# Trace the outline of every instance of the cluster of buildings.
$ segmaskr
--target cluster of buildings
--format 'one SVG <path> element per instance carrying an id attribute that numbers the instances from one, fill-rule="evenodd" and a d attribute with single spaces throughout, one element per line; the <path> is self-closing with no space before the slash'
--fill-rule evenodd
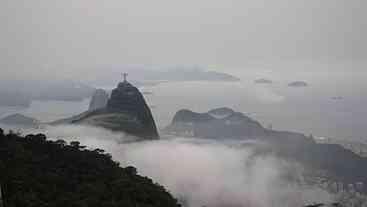
<path id="1" fill-rule="evenodd" d="M 333 139 L 329 138 L 325 138 L 321 137 L 323 138 L 318 138 L 314 139 L 319 143 L 332 144 L 337 144 L 342 146 L 347 149 L 352 151 L 357 154 L 363 157 L 367 157 L 367 141 L 363 139 L 355 141 L 351 140 Z"/>
<path id="2" fill-rule="evenodd" d="M 324 185 L 323 187 L 333 193 L 349 193 L 353 194 L 358 193 L 363 194 L 365 191 L 365 186 L 363 182 L 359 182 L 355 183 L 345 184 L 341 182 L 332 182 L 328 183 L 324 183 Z"/>

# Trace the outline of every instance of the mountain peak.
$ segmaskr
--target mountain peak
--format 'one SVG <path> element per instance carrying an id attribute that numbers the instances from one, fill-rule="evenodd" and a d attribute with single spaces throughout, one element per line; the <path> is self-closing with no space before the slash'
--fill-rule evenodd
<path id="1" fill-rule="evenodd" d="M 119 83 L 117 87 L 113 89 L 110 98 L 109 98 L 105 107 L 95 110 L 85 112 L 71 118 L 54 122 L 58 124 L 63 123 L 84 124 L 102 127 L 108 129 L 115 131 L 121 131 L 139 137 L 146 139 L 157 139 L 159 137 L 155 122 L 149 107 L 146 102 L 143 96 L 137 88 L 127 81 Z"/>

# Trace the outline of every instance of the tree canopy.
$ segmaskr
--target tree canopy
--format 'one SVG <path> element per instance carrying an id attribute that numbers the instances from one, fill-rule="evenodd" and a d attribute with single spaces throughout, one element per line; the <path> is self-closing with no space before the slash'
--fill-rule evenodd
<path id="1" fill-rule="evenodd" d="M 169 207 L 180 206 L 175 198 L 172 197 L 164 188 L 147 177 L 143 177 L 137 174 L 137 170 L 131 166 L 123 168 L 101 149 L 89 150 L 76 141 L 69 144 L 62 140 L 53 141 L 47 140 L 46 136 L 42 134 L 22 136 L 13 133 L 5 134 L 0 128 L 0 179 L 3 196 L 4 206 L 9 207 L 27 206 L 32 207 L 63 207 L 67 206 L 74 207 L 113 207 L 117 206 L 132 207 Z"/>

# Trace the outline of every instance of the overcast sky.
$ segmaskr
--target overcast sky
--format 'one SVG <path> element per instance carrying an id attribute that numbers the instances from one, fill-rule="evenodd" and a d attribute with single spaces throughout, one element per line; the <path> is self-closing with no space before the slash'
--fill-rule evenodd
<path id="1" fill-rule="evenodd" d="M 293 60 L 334 61 L 365 61 L 367 57 L 367 0 L 179 0 L 59 0 L 1 0 L 0 5 L 0 71 L 2 77 L 12 74 L 37 77 L 50 75 L 65 76 L 79 76 L 100 66 L 147 65 L 197 65 L 223 71 L 237 69 L 245 69 L 249 61 Z"/>

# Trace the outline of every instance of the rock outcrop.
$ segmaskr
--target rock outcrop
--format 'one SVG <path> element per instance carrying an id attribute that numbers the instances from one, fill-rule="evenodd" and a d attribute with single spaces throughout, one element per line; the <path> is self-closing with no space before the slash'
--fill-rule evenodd
<path id="1" fill-rule="evenodd" d="M 109 97 L 108 93 L 105 90 L 101 89 L 97 89 L 94 93 L 91 99 L 89 107 L 89 111 L 93 111 L 99 109 L 105 108 L 107 105 L 107 104 Z"/>
<path id="2" fill-rule="evenodd" d="M 294 132 L 270 130 L 265 128 L 258 122 L 240 113 L 227 108 L 218 108 L 205 113 L 196 113 L 189 110 L 181 110 L 176 113 L 171 124 L 165 129 L 165 133 L 188 137 L 193 137 L 222 140 L 230 139 L 245 140 L 256 140 L 255 142 L 244 142 L 244 144 L 252 143 L 254 151 L 263 155 L 269 154 L 278 156 L 304 165 L 311 169 L 325 173 L 334 180 L 346 183 L 360 182 L 367 183 L 366 175 L 367 171 L 367 159 L 362 157 L 339 145 L 333 144 L 322 144 L 316 143 L 312 137 L 308 137 L 303 134 Z"/>
<path id="3" fill-rule="evenodd" d="M 254 82 L 254 83 L 259 84 L 272 84 L 273 82 L 273 81 L 269 79 L 265 79 L 261 78 L 263 79 L 256 79 Z"/>
<path id="4" fill-rule="evenodd" d="M 169 134 L 190 137 L 195 137 L 213 139 L 237 139 L 241 140 L 252 139 L 262 140 L 272 144 L 277 145 L 281 148 L 285 148 L 289 147 L 293 148 L 306 145 L 313 144 L 314 140 L 300 133 L 284 131 L 277 131 L 264 128 L 259 122 L 241 113 L 228 108 L 217 108 L 204 113 L 197 113 L 186 109 L 178 111 L 175 115 L 172 122 L 164 131 Z"/>
<path id="5" fill-rule="evenodd" d="M 117 88 L 112 91 L 110 99 L 108 101 L 106 109 L 107 109 L 108 113 L 119 113 L 131 118 L 128 122 L 132 121 L 141 126 L 136 129 L 130 130 L 130 128 L 126 128 L 125 131 L 132 131 L 135 134 L 140 134 L 144 136 L 150 136 L 153 138 L 158 138 L 158 134 L 155 122 L 150 109 L 145 100 L 143 96 L 137 88 L 126 81 L 119 83 Z"/>
<path id="6" fill-rule="evenodd" d="M 113 90 L 109 99 L 106 107 L 92 111 L 87 111 L 71 118 L 66 119 L 53 122 L 52 124 L 65 124 L 69 123 L 74 124 L 82 124 L 96 126 L 106 128 L 115 131 L 121 131 L 139 137 L 146 139 L 158 139 L 159 137 L 155 122 L 149 107 L 146 102 L 143 96 L 137 88 L 128 82 L 125 81 L 118 84 L 118 87 Z"/>
<path id="7" fill-rule="evenodd" d="M 174 134 L 184 136 L 192 136 L 197 137 L 218 139 L 227 138 L 232 139 L 251 138 L 261 136 L 265 136 L 267 130 L 263 128 L 260 123 L 248 117 L 241 113 L 233 111 L 232 109 L 226 108 L 219 108 L 203 113 L 199 113 L 193 112 L 189 110 L 181 110 L 176 113 L 170 126 L 166 128 L 167 133 Z"/>

